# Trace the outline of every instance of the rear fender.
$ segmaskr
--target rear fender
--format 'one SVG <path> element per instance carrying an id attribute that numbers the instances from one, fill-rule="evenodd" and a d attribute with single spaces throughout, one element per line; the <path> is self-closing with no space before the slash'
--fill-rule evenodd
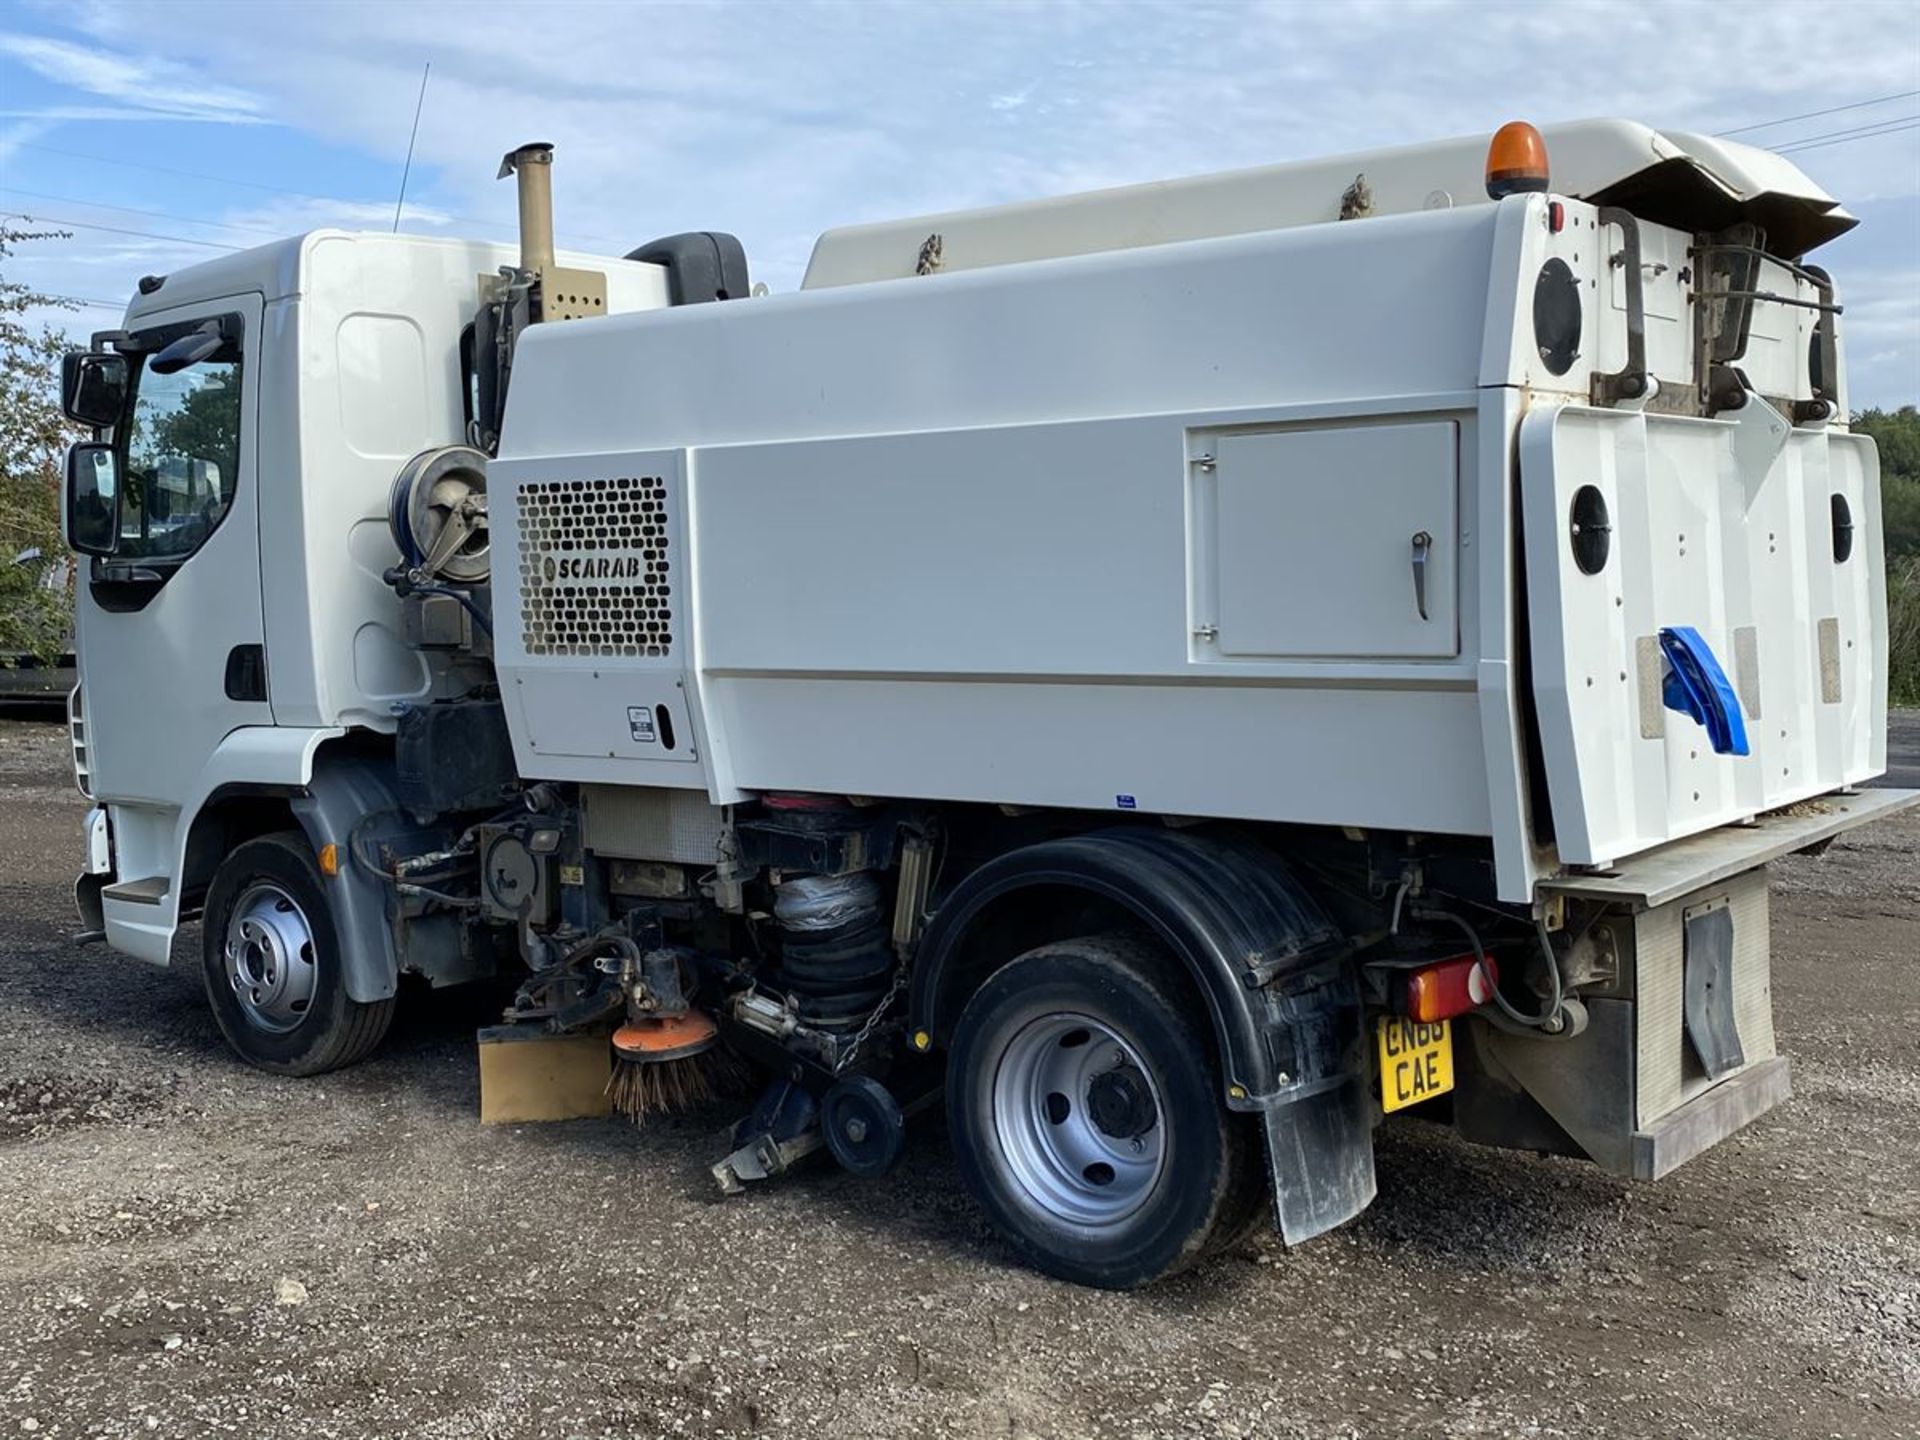
<path id="1" fill-rule="evenodd" d="M 1026 895 L 1078 891 L 1154 935 L 1175 955 L 1202 995 L 1216 1039 L 1227 1107 L 1263 1117 L 1279 1229 L 1289 1245 L 1311 1238 L 1357 1215 L 1375 1195 L 1370 1108 L 1359 991 L 1345 939 L 1281 859 L 1238 834 L 1136 827 L 1043 842 L 998 857 L 970 875 L 939 905 L 916 955 L 910 995 L 911 1030 L 947 1042 L 974 987 L 1014 953 L 981 956 L 971 943 Z"/>

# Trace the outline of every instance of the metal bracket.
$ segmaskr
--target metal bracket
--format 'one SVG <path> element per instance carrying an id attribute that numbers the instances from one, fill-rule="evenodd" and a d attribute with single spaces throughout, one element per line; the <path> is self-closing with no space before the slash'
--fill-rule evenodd
<path id="1" fill-rule="evenodd" d="M 1696 354 L 1695 392 L 1702 412 L 1710 416 L 1719 411 L 1727 388 L 1726 371 L 1744 356 L 1748 344 L 1756 284 L 1767 256 L 1764 229 L 1745 221 L 1716 234 L 1699 236 L 1688 252 L 1696 278 L 1691 302 L 1695 310 Z"/>
<path id="2" fill-rule="evenodd" d="M 432 547 L 415 570 L 417 581 L 424 581 L 437 574 L 441 566 L 478 531 L 487 527 L 487 500 L 484 492 L 466 495 L 448 512 L 444 523 Z"/>
<path id="3" fill-rule="evenodd" d="M 802 1159 L 823 1147 L 824 1137 L 817 1126 L 787 1141 L 776 1140 L 771 1134 L 759 1135 L 711 1167 L 711 1173 L 721 1193 L 729 1196 L 743 1193 L 747 1183 L 769 1179 L 786 1172 Z"/>
<path id="4" fill-rule="evenodd" d="M 1728 371 L 1733 384 L 1727 387 L 1726 397 L 1717 407 L 1717 414 L 1732 421 L 1731 445 L 1748 506 L 1752 504 L 1762 484 L 1791 437 L 1792 423 L 1774 405 L 1753 391 L 1736 367 L 1719 367 Z"/>

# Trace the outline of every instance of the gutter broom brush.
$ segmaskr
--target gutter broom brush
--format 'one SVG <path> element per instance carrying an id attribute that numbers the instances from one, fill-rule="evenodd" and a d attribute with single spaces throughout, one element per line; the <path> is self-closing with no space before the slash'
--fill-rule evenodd
<path id="1" fill-rule="evenodd" d="M 690 1011 L 678 1016 L 644 1019 L 623 1024 L 612 1036 L 615 1064 L 605 1090 L 615 1110 L 642 1124 L 649 1117 L 698 1105 L 734 1087 L 740 1068 L 731 1056 L 718 1048 L 718 1028 L 713 1019 L 699 1012 Z"/>

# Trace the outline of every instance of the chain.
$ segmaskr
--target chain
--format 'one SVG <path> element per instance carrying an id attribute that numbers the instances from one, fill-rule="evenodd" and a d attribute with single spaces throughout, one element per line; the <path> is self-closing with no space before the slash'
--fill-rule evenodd
<path id="1" fill-rule="evenodd" d="M 907 980 L 904 969 L 897 969 L 891 986 L 835 1061 L 833 1069 L 836 1076 L 844 1073 L 850 1068 L 892 1004 L 906 988 Z"/>

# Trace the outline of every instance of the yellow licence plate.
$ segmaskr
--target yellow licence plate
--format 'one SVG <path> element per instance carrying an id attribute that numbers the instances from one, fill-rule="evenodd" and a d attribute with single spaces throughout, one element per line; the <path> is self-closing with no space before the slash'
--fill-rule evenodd
<path id="1" fill-rule="evenodd" d="M 1450 1021 L 1418 1022 L 1401 1017 L 1386 1016 L 1378 1019 L 1376 1034 L 1383 1111 L 1390 1112 L 1436 1097 L 1454 1089 L 1454 1077 Z"/>

